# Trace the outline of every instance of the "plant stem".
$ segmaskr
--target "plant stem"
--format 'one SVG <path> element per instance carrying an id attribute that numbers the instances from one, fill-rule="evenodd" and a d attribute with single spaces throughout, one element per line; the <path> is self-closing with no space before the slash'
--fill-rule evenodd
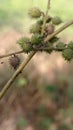
<path id="1" fill-rule="evenodd" d="M 22 50 L 20 51 L 16 51 L 18 52 L 11 53 L 4 55 L 0 56 L 0 59 L 5 58 L 11 56 L 15 54 L 16 55 L 17 54 L 24 53 L 24 51 Z"/>
<path id="2" fill-rule="evenodd" d="M 48 14 L 48 11 L 50 7 L 50 0 L 48 0 L 47 8 L 46 13 L 44 17 L 44 19 L 42 29 L 41 34 L 44 34 L 44 31 L 45 27 Z"/>
<path id="3" fill-rule="evenodd" d="M 20 74 L 23 69 L 24 68 L 25 68 L 28 63 L 34 55 L 35 53 L 36 52 L 32 52 L 28 57 L 26 61 L 23 62 L 15 72 L 11 78 L 4 87 L 0 93 L 0 100 L 2 98 L 10 87 L 11 85 L 19 74 Z"/>

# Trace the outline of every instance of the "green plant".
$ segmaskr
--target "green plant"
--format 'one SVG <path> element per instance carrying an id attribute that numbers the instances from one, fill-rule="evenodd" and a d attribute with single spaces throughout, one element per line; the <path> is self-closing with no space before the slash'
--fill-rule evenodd
<path id="1" fill-rule="evenodd" d="M 53 17 L 48 14 L 48 10 L 50 9 L 50 0 L 48 0 L 47 8 L 46 13 L 45 13 L 38 8 L 35 7 L 31 9 L 27 12 L 30 12 L 28 13 L 31 18 L 35 18 L 36 20 L 34 27 L 37 25 L 35 24 L 39 24 L 40 28 L 40 31 L 34 30 L 36 31 L 31 31 L 32 35 L 32 36 L 29 40 L 28 36 L 27 38 L 23 37 L 18 40 L 17 42 L 21 47 L 22 50 L 21 51 L 10 54 L 4 55 L 6 56 L 1 56 L 0 58 L 6 57 L 10 56 L 14 54 L 25 53 L 30 53 L 27 59 L 25 60 L 27 61 L 23 61 L 23 63 L 19 65 L 19 66 L 15 72 L 12 77 L 4 87 L 2 91 L 1 93 L 0 91 L 0 99 L 4 96 L 6 92 L 10 87 L 12 83 L 13 83 L 16 78 L 26 66 L 32 58 L 38 51 L 43 51 L 41 52 L 45 51 L 45 52 L 50 54 L 51 53 L 54 51 L 59 52 L 59 51 L 62 52 L 62 56 L 66 59 L 64 60 L 71 61 L 73 58 L 73 42 L 71 42 L 66 45 L 65 43 L 61 43 L 60 38 L 57 36 L 55 36 L 64 30 L 68 27 L 73 24 L 73 20 L 69 21 L 60 27 L 59 29 L 55 30 L 55 26 L 60 25 L 62 22 L 61 18 L 57 16 L 55 17 Z M 56 41 L 57 43 L 55 46 Z"/>

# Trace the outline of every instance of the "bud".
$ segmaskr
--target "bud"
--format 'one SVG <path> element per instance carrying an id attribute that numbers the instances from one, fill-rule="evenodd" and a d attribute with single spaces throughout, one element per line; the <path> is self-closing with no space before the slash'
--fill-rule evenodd
<path id="1" fill-rule="evenodd" d="M 41 16 L 41 12 L 38 8 L 34 7 L 35 8 L 30 9 L 28 13 L 31 18 L 39 18 Z"/>
<path id="2" fill-rule="evenodd" d="M 16 42 L 21 46 L 21 47 L 24 51 L 25 52 L 27 53 L 31 51 L 31 47 L 30 40 L 28 37 L 23 37 L 21 38 Z"/>
<path id="3" fill-rule="evenodd" d="M 38 24 L 33 24 L 30 29 L 30 33 L 40 33 L 41 31 L 41 26 Z"/>
<path id="4" fill-rule="evenodd" d="M 60 17 L 56 16 L 57 17 L 52 18 L 52 23 L 56 25 L 58 25 L 62 23 L 62 19 L 61 21 Z"/>

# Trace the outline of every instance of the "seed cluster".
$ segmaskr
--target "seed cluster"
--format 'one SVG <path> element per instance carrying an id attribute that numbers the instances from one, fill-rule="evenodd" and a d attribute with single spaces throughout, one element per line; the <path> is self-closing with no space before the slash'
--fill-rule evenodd
<path id="1" fill-rule="evenodd" d="M 55 31 L 57 26 L 61 24 L 63 22 L 60 17 L 57 16 L 53 17 L 49 15 L 47 16 L 46 21 L 46 26 L 45 26 L 43 35 L 41 35 L 41 33 L 43 25 L 45 15 L 44 12 L 43 12 L 39 9 L 35 7 L 33 8 L 31 8 L 28 13 L 28 14 L 31 18 L 35 18 L 36 20 L 36 22 L 35 23 L 31 25 L 29 32 L 31 33 L 31 38 L 25 37 L 21 37 L 17 42 L 24 51 L 26 53 L 30 53 L 32 51 L 44 51 L 48 53 L 51 53 L 53 51 L 62 51 L 62 56 L 66 59 L 64 60 L 71 61 L 69 60 L 73 59 L 73 42 L 71 42 L 67 45 L 59 40 L 61 39 L 56 36 L 54 37 L 49 41 L 45 42 L 45 38 L 49 35 L 53 34 Z"/>

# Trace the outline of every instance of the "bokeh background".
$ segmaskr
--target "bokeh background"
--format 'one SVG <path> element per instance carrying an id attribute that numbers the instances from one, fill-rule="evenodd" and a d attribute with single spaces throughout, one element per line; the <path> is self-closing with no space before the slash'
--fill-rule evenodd
<path id="1" fill-rule="evenodd" d="M 12 85 L 10 89 L 4 97 L 0 102 L 0 130 L 54 130 L 67 130 L 73 129 L 73 61 L 69 62 L 67 62 L 62 58 L 61 54 L 54 52 L 50 55 L 46 53 L 39 53 L 35 55 L 26 68 L 18 77 Z M 46 11 L 47 1 L 48 0 L 26 0 L 28 1 L 22 0 L 0 0 L 0 55 L 8 54 L 8 53 L 20 50 L 22 49 L 16 44 L 16 42 L 20 37 L 25 36 L 30 36 L 29 29 L 31 25 L 34 21 L 28 17 L 28 11 L 31 7 L 35 6 L 40 8 L 42 11 Z M 60 16 L 63 20 L 65 22 L 73 18 L 73 0 L 51 0 L 51 4 L 49 12 L 50 15 L 55 16 L 55 15 Z M 2 58 L 4 59 L 0 59 L 0 92 L 4 86 L 10 78 L 15 71 L 13 69 L 10 65 L 9 62 L 9 58 Z M 73 26 L 71 26 L 64 31 L 60 34 L 57 36 L 61 37 L 62 42 L 63 41 L 67 44 L 68 42 L 73 40 Z M 21 60 L 21 62 L 27 58 L 27 54 L 20 54 L 19 56 Z"/>

